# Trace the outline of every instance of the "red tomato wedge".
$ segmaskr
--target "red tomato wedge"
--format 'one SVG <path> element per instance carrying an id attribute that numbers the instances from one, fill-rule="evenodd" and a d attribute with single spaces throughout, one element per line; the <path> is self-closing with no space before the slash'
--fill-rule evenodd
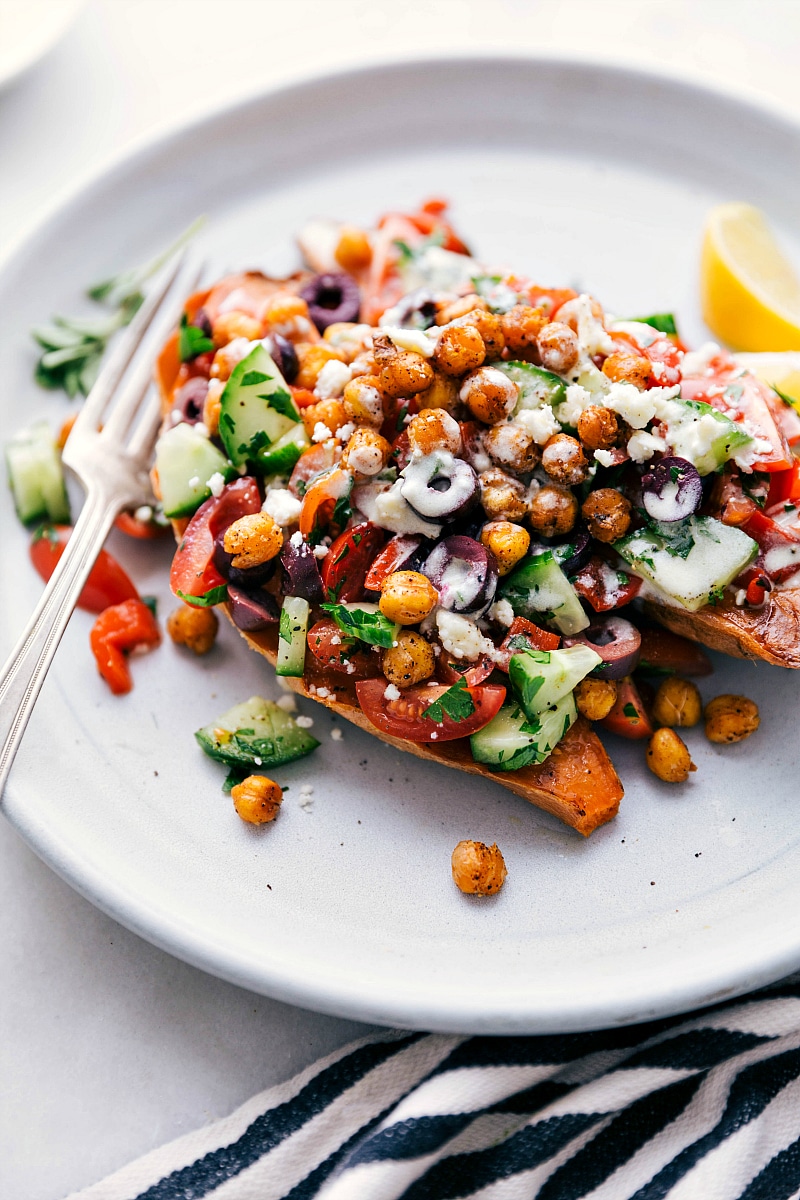
<path id="1" fill-rule="evenodd" d="M 133 687 L 127 656 L 132 650 L 144 647 L 151 648 L 159 644 L 161 637 L 153 612 L 140 599 L 130 599 L 104 610 L 98 618 L 90 634 L 90 643 L 100 674 L 115 695 L 127 693 Z"/>
<path id="2" fill-rule="evenodd" d="M 649 359 L 651 363 L 656 365 L 656 369 L 653 373 L 652 383 L 656 386 L 670 386 L 679 382 L 681 378 L 680 366 L 682 355 L 670 338 L 665 335 L 659 337 L 647 347 L 639 352 Z"/>
<path id="3" fill-rule="evenodd" d="M 746 419 L 759 435 L 770 443 L 770 449 L 753 464 L 756 470 L 768 472 L 784 471 L 792 467 L 793 457 L 778 418 L 780 401 L 770 388 L 752 375 L 739 375 L 737 366 L 728 355 L 721 355 L 715 361 L 715 374 L 684 378 L 681 385 L 681 398 L 707 403 L 734 419 Z"/>
<path id="4" fill-rule="evenodd" d="M 639 691 L 632 678 L 628 676 L 618 682 L 618 694 L 616 703 L 608 715 L 596 724 L 608 731 L 630 740 L 641 740 L 651 737 L 654 731 L 652 724 Z"/>
<path id="5" fill-rule="evenodd" d="M 502 655 L 495 665 L 507 674 L 509 661 L 514 653 L 526 649 L 533 649 L 547 652 L 558 648 L 561 640 L 559 635 L 542 629 L 524 617 L 516 616 L 513 621 L 499 649 Z"/>
<path id="6" fill-rule="evenodd" d="M 362 598 L 366 576 L 373 558 L 383 545 L 385 535 L 383 530 L 368 521 L 348 529 L 333 542 L 322 566 L 321 575 L 329 600 L 336 602 L 358 601 Z"/>
<path id="7" fill-rule="evenodd" d="M 657 673 L 676 673 L 682 676 L 704 676 L 712 673 L 713 667 L 709 658 L 700 645 L 666 629 L 656 627 L 641 629 L 641 647 L 638 668 L 643 671 L 651 670 Z"/>
<path id="8" fill-rule="evenodd" d="M 242 516 L 256 513 L 261 510 L 261 498 L 257 483 L 253 478 L 243 477 L 226 486 L 219 497 L 210 497 L 197 511 L 188 524 L 174 557 L 170 575 L 170 586 L 174 594 L 188 603 L 201 607 L 220 603 L 226 596 L 226 582 L 213 563 L 214 541 L 216 535 Z"/>
<path id="9" fill-rule="evenodd" d="M 403 690 L 398 699 L 386 699 L 387 684 L 385 679 L 362 680 L 355 685 L 360 706 L 373 725 L 382 733 L 412 742 L 429 743 L 453 740 L 469 736 L 485 726 L 498 712 L 505 698 L 507 688 L 496 685 L 486 685 L 464 688 L 463 695 L 469 695 L 473 706 L 473 712 L 459 721 L 443 712 L 441 721 L 425 717 L 424 713 L 450 689 L 444 686 L 418 686 Z"/>
<path id="10" fill-rule="evenodd" d="M 380 673 L 379 661 L 377 655 L 369 650 L 365 643 L 345 636 L 333 619 L 323 619 L 313 625 L 307 635 L 307 644 L 317 661 L 329 670 L 349 676 L 354 679 L 363 679 L 375 676 Z"/>
<path id="11" fill-rule="evenodd" d="M 374 559 L 365 578 L 364 586 L 369 591 L 379 591 L 382 583 L 390 574 L 402 569 L 409 569 L 406 565 L 423 543 L 424 539 L 421 535 L 409 534 L 396 534 L 386 545 Z"/>
<path id="12" fill-rule="evenodd" d="M 289 479 L 288 488 L 296 497 L 300 498 L 304 495 L 309 483 L 318 476 L 331 469 L 341 457 L 341 447 L 330 441 L 307 448 L 300 456 Z M 319 399 L 314 397 L 316 403 Z"/>
<path id="13" fill-rule="evenodd" d="M 93 613 L 101 613 L 107 608 L 127 600 L 138 600 L 139 594 L 134 584 L 119 563 L 106 550 L 101 550 L 96 562 L 79 597 L 78 606 Z M 73 529 L 68 526 L 43 526 L 34 532 L 30 548 L 31 561 L 39 574 L 46 583 L 49 579 L 62 555 Z"/>
<path id="14" fill-rule="evenodd" d="M 621 607 L 631 602 L 637 595 L 641 587 L 640 579 L 612 566 L 597 554 L 591 558 L 572 580 L 573 586 L 578 594 L 589 603 L 596 612 L 605 612 Z"/>
<path id="15" fill-rule="evenodd" d="M 772 473 L 770 483 L 770 487 L 766 504 L 767 508 L 779 503 L 793 503 L 800 500 L 800 460 L 795 460 L 787 471 Z"/>

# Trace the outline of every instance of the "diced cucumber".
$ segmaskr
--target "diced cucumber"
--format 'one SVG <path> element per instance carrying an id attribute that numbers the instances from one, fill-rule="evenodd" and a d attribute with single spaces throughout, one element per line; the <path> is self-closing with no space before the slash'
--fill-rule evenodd
<path id="1" fill-rule="evenodd" d="M 543 762 L 577 719 L 577 710 L 573 696 L 570 692 L 556 705 L 546 710 L 533 720 L 527 717 L 518 704 L 505 704 L 488 725 L 470 737 L 473 759 L 499 770 L 508 771 L 532 764 Z"/>
<path id="2" fill-rule="evenodd" d="M 174 426 L 162 434 L 156 445 L 155 462 L 165 515 L 170 518 L 191 515 L 211 494 L 209 480 L 216 474 L 221 474 L 226 482 L 235 474 L 232 465 L 209 439 L 194 426 L 184 422 Z"/>
<path id="3" fill-rule="evenodd" d="M 276 671 L 277 675 L 299 677 L 303 675 L 305 659 L 306 641 L 310 611 L 310 605 L 306 600 L 298 597 L 287 596 L 284 600 L 280 618 Z"/>
<path id="4" fill-rule="evenodd" d="M 536 718 L 544 711 L 553 707 L 570 694 L 580 681 L 603 662 L 601 656 L 586 645 L 576 645 L 547 652 L 528 650 L 512 655 L 509 664 L 509 680 L 528 718 Z"/>
<path id="5" fill-rule="evenodd" d="M 47 422 L 39 421 L 15 434 L 5 447 L 8 477 L 17 513 L 23 523 L 44 520 L 62 524 L 69 524 L 70 512 L 60 455 Z"/>
<path id="6" fill-rule="evenodd" d="M 220 437 L 231 461 L 238 467 L 248 462 L 258 463 L 260 454 L 282 438 L 301 418 L 280 371 L 263 345 L 259 343 L 234 369 L 221 396 L 219 425 Z"/>
<path id="7" fill-rule="evenodd" d="M 370 602 L 348 603 L 328 603 L 321 605 L 322 609 L 330 614 L 343 632 L 349 637 L 355 637 L 371 645 L 388 648 L 396 642 L 401 626 L 390 621 L 381 613 L 378 604 Z"/>
<path id="8" fill-rule="evenodd" d="M 269 449 L 258 452 L 257 465 L 265 475 L 286 475 L 290 474 L 303 451 L 312 445 L 301 420 L 279 438 Z"/>
<path id="9" fill-rule="evenodd" d="M 692 462 L 701 476 L 714 472 L 741 450 L 753 443 L 753 438 L 739 425 L 710 405 L 699 401 L 676 399 L 670 404 L 683 412 L 677 421 L 669 417 L 669 435 L 670 453 Z"/>
<path id="10" fill-rule="evenodd" d="M 516 361 L 494 363 L 493 365 L 519 386 L 519 394 L 515 413 L 525 409 L 534 409 L 543 404 L 559 405 L 566 397 L 566 383 L 556 374 L 528 363 Z"/>
<path id="11" fill-rule="evenodd" d="M 614 543 L 614 548 L 638 575 L 651 582 L 667 599 L 672 599 L 690 611 L 696 611 L 741 573 L 757 554 L 758 544 L 740 529 L 722 523 L 712 517 L 694 516 L 681 521 L 667 524 L 654 522 Z"/>
<path id="12" fill-rule="evenodd" d="M 549 618 L 563 634 L 574 634 L 587 627 L 590 622 L 573 587 L 557 562 L 552 551 L 546 550 L 528 557 L 500 583 L 500 595 L 510 603 L 516 615 L 532 618 Z"/>
<path id="13" fill-rule="evenodd" d="M 197 731 L 195 736 L 202 749 L 211 757 L 232 766 L 247 767 L 273 767 L 294 761 L 307 755 L 319 745 L 318 741 L 304 729 L 299 728 L 292 717 L 276 704 L 260 697 L 253 697 L 247 701 L 232 708 L 213 722 Z"/>

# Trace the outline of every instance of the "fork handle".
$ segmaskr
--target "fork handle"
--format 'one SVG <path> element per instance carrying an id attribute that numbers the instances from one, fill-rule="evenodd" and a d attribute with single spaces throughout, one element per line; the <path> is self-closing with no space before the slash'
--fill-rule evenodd
<path id="1" fill-rule="evenodd" d="M 0 796 L 45 677 L 81 591 L 120 509 L 119 505 L 101 490 L 91 489 L 88 494 L 72 534 L 29 623 L 0 674 Z"/>

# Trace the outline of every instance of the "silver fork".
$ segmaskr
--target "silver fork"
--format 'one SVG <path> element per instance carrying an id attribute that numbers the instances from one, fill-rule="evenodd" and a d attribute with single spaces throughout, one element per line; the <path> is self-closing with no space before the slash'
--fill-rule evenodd
<path id="1" fill-rule="evenodd" d="M 182 256 L 159 276 L 145 301 L 99 375 L 76 420 L 63 453 L 63 461 L 79 479 L 86 492 L 85 502 L 64 552 L 29 623 L 0 674 L 0 796 L 42 684 L 81 591 L 116 517 L 123 509 L 143 503 L 151 493 L 148 466 L 161 418 L 159 400 L 153 385 L 153 365 L 159 348 L 176 324 L 186 298 L 194 289 L 201 271 Z"/>

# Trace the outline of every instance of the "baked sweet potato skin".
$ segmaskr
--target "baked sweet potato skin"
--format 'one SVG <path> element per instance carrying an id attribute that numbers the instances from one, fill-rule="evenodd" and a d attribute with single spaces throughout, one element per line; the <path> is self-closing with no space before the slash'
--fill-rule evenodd
<path id="1" fill-rule="evenodd" d="M 716 607 L 708 606 L 695 612 L 647 600 L 645 607 L 650 616 L 673 632 L 731 656 L 796 669 L 800 668 L 800 588 L 772 592 L 761 608 L 738 607 L 728 602 Z"/>

